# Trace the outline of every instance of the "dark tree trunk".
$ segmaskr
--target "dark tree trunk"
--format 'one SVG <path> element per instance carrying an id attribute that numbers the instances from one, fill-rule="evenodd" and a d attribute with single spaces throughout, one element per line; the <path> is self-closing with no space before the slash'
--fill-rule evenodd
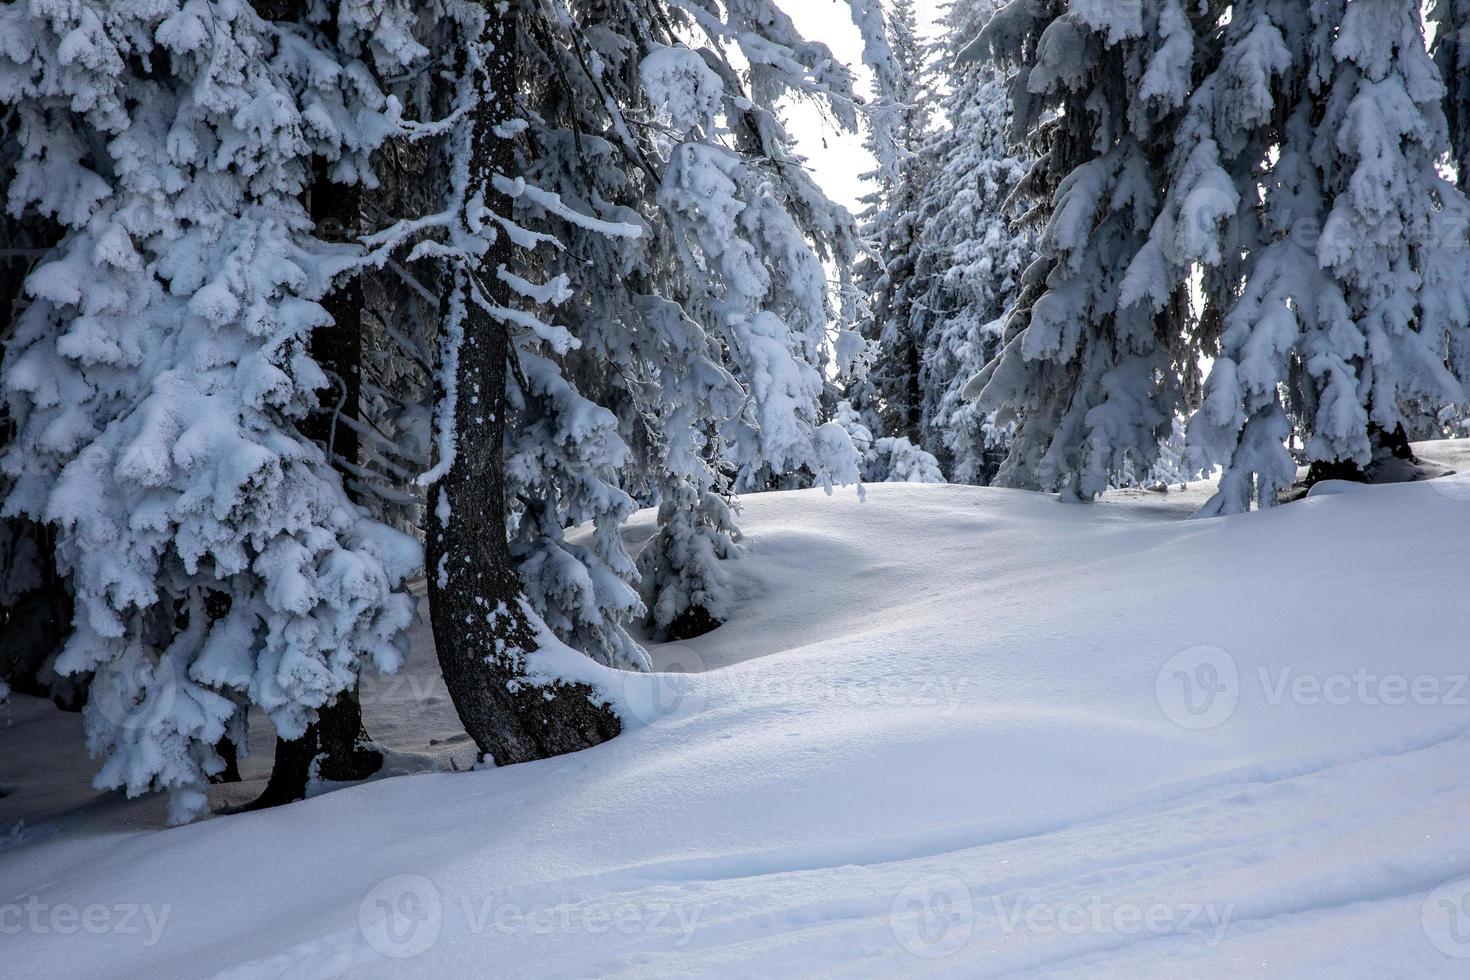
<path id="1" fill-rule="evenodd" d="M 325 779 L 335 781 L 355 781 L 364 779 L 378 772 L 383 765 L 383 754 L 370 739 L 363 725 L 361 704 L 357 689 L 344 692 L 330 705 L 321 711 L 316 726 L 318 739 L 319 775 Z"/>
<path id="2" fill-rule="evenodd" d="M 363 728 L 360 702 L 355 690 L 343 691 L 333 703 L 320 709 L 317 721 L 310 725 L 302 737 L 294 740 L 278 739 L 270 778 L 266 788 L 259 797 L 241 809 L 248 811 L 282 805 L 304 799 L 312 776 L 327 780 L 345 782 L 362 780 L 376 773 L 382 766 L 383 756 L 370 742 Z M 233 762 L 234 746 L 228 747 L 227 766 Z"/>
<path id="3" fill-rule="evenodd" d="M 356 690 L 347 691 L 319 711 L 318 718 L 298 740 L 278 739 L 270 780 L 263 794 L 246 809 L 259 809 L 304 799 L 316 760 L 318 777 L 335 781 L 354 781 L 368 778 L 382 767 L 383 755 L 372 743 L 363 726 L 360 702 Z M 355 276 L 332 291 L 322 302 L 334 323 L 313 333 L 310 353 L 332 380 L 332 386 L 320 393 L 321 411 L 304 422 L 303 433 L 330 454 L 356 465 L 360 440 L 355 430 L 340 421 L 359 418 L 360 407 L 363 296 L 360 282 Z M 354 239 L 360 219 L 361 197 L 358 187 L 329 182 L 324 167 L 319 167 L 311 187 L 310 212 L 317 226 L 317 237 L 331 242 Z"/>
<path id="4" fill-rule="evenodd" d="M 581 685 L 541 686 L 525 677 L 525 657 L 536 650 L 534 631 L 524 609 L 519 581 L 508 549 L 503 450 L 509 341 L 504 327 L 473 302 L 470 270 L 458 269 L 452 285 L 465 312 L 455 380 L 456 451 L 451 466 L 431 491 L 427 548 L 428 583 L 432 626 L 443 677 L 462 722 L 481 753 L 500 765 L 531 761 L 585 748 L 615 736 L 621 730 L 615 715 L 594 702 L 591 690 Z M 518 85 L 516 47 L 518 4 L 485 3 L 488 62 L 475 79 L 481 97 L 471 123 L 471 198 L 479 188 L 489 209 L 509 215 L 512 203 L 491 186 L 493 173 L 514 174 L 513 143 L 494 134 L 496 127 L 512 118 Z M 477 275 L 479 287 L 493 303 L 509 306 L 511 295 L 495 272 L 512 258 L 512 242 L 502 233 L 481 261 Z"/>
<path id="5" fill-rule="evenodd" d="M 313 723 L 301 738 L 293 740 L 277 739 L 276 748 L 270 778 L 264 791 L 254 800 L 240 808 L 244 811 L 253 811 L 288 804 L 305 798 L 311 774 L 312 763 L 316 756 L 317 737 L 316 733 L 317 725 Z"/>
<path id="6" fill-rule="evenodd" d="M 219 784 L 238 783 L 242 779 L 238 766 L 238 753 L 237 748 L 232 740 L 226 737 L 216 744 L 215 749 L 224 762 L 225 768 L 209 778 L 210 783 Z"/>
<path id="7" fill-rule="evenodd" d="M 907 351 L 907 365 L 906 394 L 907 402 L 904 434 L 916 448 L 923 445 L 922 430 L 923 398 L 920 383 L 922 368 L 922 359 L 918 339 L 914 338 Z"/>

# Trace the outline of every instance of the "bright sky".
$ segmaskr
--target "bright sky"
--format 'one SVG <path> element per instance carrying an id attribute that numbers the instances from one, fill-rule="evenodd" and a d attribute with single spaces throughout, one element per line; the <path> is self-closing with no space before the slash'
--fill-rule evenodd
<path id="1" fill-rule="evenodd" d="M 810 158 L 812 170 L 818 181 L 831 197 L 857 213 L 862 207 L 857 201 L 866 191 L 861 175 L 874 169 L 874 160 L 863 148 L 861 135 L 843 133 L 813 105 L 803 103 L 789 107 L 788 118 L 791 132 L 798 137 L 801 151 Z M 861 63 L 862 45 L 859 33 L 853 24 L 847 0 L 779 0 L 780 4 L 806 38 L 827 44 L 837 57 L 866 77 L 866 72 Z M 921 31 L 931 27 L 944 0 L 915 0 Z"/>

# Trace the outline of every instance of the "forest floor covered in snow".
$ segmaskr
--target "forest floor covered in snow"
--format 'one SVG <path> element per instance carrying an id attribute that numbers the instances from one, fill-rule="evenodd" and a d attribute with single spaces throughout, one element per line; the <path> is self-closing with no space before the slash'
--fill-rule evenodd
<path id="1" fill-rule="evenodd" d="M 368 729 L 390 752 L 386 778 L 325 793 L 297 805 L 161 830 L 161 805 L 91 792 L 77 717 L 21 695 L 0 711 L 0 973 L 12 976 L 174 976 L 473 975 L 560 977 L 726 975 L 1193 977 L 1463 977 L 1470 971 L 1470 449 L 1437 443 L 1423 452 L 1467 474 L 1408 486 L 1323 487 L 1306 500 L 1259 515 L 1186 521 L 1208 491 L 1116 494 L 1085 508 L 1022 492 L 947 486 L 873 485 L 862 503 L 852 491 L 764 494 L 742 501 L 751 557 L 737 569 L 743 601 L 734 620 L 706 638 L 653 648 L 660 674 L 601 676 L 629 727 L 619 739 L 578 755 L 499 770 L 464 771 L 474 752 L 455 722 L 423 629 L 406 675 L 369 681 L 363 693 Z M 246 762 L 247 783 L 214 790 L 220 807 L 258 793 L 267 758 Z M 653 517 L 641 514 L 629 535 L 646 537 Z"/>

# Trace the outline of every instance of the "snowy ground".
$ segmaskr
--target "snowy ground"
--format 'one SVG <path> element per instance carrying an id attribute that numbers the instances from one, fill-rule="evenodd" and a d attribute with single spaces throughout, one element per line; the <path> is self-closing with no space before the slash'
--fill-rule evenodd
<path id="1" fill-rule="evenodd" d="M 753 558 L 740 571 L 746 600 L 735 620 L 705 639 L 656 649 L 658 664 L 685 672 L 626 677 L 616 695 L 632 729 L 610 744 L 570 757 L 498 771 L 426 772 L 329 792 L 293 807 L 159 831 L 159 806 L 91 793 L 72 717 L 18 696 L 0 740 L 0 973 L 16 976 L 618 975 L 908 975 L 1462 977 L 1470 974 L 1470 591 L 1470 475 L 1408 486 L 1331 489 L 1265 515 L 1182 521 L 1207 491 L 1123 494 L 1092 507 L 1069 507 L 1032 494 L 971 488 L 876 486 L 860 504 L 850 492 L 758 495 L 743 505 Z M 375 681 L 364 694 L 369 727 L 393 752 L 391 772 L 452 768 L 471 756 L 422 642 L 407 679 Z M 1470 472 L 1470 447 L 1441 443 L 1424 454 Z M 220 805 L 258 792 L 259 782 L 217 791 Z"/>

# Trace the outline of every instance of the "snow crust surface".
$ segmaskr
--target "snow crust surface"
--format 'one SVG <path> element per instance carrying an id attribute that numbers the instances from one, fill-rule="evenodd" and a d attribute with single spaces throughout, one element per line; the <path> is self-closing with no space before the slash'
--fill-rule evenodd
<path id="1" fill-rule="evenodd" d="M 871 485 L 866 499 L 808 491 L 747 496 L 742 507 L 751 555 L 736 572 L 740 598 L 732 622 L 698 641 L 652 646 L 656 675 L 598 671 L 630 730 L 591 752 L 508 769 L 413 774 L 333 791 L 289 807 L 158 831 L 119 819 L 98 827 L 56 812 L 0 842 L 0 935 L 8 976 L 660 976 L 723 975 L 1193 977 L 1450 977 L 1470 975 L 1470 722 L 1465 584 L 1470 578 L 1470 475 L 1429 482 L 1322 494 L 1262 515 L 1187 521 L 1176 498 L 1137 494 L 1082 507 L 1014 491 L 923 485 Z M 414 726 L 443 730 L 447 704 L 423 685 L 401 685 L 395 697 L 364 696 L 369 727 L 391 742 Z M 39 702 L 16 695 L 12 713 L 33 721 Z M 649 535 L 653 516 L 642 514 L 629 534 Z M 433 662 L 421 641 L 409 669 Z"/>

